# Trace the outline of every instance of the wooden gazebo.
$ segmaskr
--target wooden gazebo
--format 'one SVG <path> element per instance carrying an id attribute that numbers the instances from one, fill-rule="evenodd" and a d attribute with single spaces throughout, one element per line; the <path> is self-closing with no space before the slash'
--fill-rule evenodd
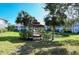
<path id="1" fill-rule="evenodd" d="M 40 33 L 36 30 L 40 30 L 45 27 L 43 26 L 45 25 L 41 25 L 40 22 L 39 22 L 36 20 L 32 22 L 32 26 L 35 31 L 33 33 L 33 39 L 36 40 L 40 40 L 41 38 L 41 33 Z"/>

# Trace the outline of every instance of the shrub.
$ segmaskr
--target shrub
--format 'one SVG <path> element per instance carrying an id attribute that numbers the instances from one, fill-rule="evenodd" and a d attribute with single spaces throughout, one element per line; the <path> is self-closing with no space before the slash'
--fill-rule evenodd
<path id="1" fill-rule="evenodd" d="M 64 33 L 72 33 L 72 31 L 66 30 L 64 30 Z"/>
<path id="2" fill-rule="evenodd" d="M 28 30 L 21 30 L 20 33 L 20 38 L 24 40 L 32 40 L 32 32 L 34 31 Z"/>
<path id="3" fill-rule="evenodd" d="M 53 48 L 55 49 L 51 50 L 51 54 L 56 55 L 67 55 L 68 53 L 67 49 L 65 48 Z"/>
<path id="4" fill-rule="evenodd" d="M 15 31 L 16 27 L 17 26 L 11 25 L 10 24 L 7 28 L 8 31 Z"/>
<path id="5" fill-rule="evenodd" d="M 43 38 L 43 40 L 48 41 L 50 38 L 51 40 L 51 32 L 46 31 L 42 31 L 41 34 Z"/>
<path id="6" fill-rule="evenodd" d="M 29 36 L 27 36 L 27 31 L 25 30 L 21 30 L 20 33 L 20 37 L 25 39 Z"/>
<path id="7" fill-rule="evenodd" d="M 77 55 L 78 54 L 77 51 L 73 51 L 71 54 L 73 55 Z"/>
<path id="8" fill-rule="evenodd" d="M 20 30 L 15 29 L 14 32 L 19 32 Z"/>
<path id="9" fill-rule="evenodd" d="M 66 37 L 70 35 L 67 33 L 62 33 L 62 35 Z"/>

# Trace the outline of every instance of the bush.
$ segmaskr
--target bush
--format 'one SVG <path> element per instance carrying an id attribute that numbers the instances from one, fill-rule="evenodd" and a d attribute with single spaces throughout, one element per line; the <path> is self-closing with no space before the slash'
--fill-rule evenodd
<path id="1" fill-rule="evenodd" d="M 10 24 L 7 28 L 8 31 L 15 31 L 16 27 L 17 26 L 11 25 Z"/>
<path id="2" fill-rule="evenodd" d="M 41 35 L 43 38 L 43 40 L 48 41 L 50 38 L 51 40 L 51 33 L 53 32 L 43 31 L 42 30 Z"/>
<path id="3" fill-rule="evenodd" d="M 14 32 L 19 32 L 20 30 L 15 29 Z"/>
<path id="4" fill-rule="evenodd" d="M 21 30 L 20 33 L 20 38 L 24 40 L 32 40 L 32 32 L 34 31 L 28 30 Z"/>
<path id="5" fill-rule="evenodd" d="M 68 53 L 67 49 L 65 48 L 53 48 L 55 49 L 51 50 L 51 54 L 56 55 L 67 55 Z"/>
<path id="6" fill-rule="evenodd" d="M 67 33 L 62 33 L 62 35 L 66 37 L 70 35 Z"/>
<path id="7" fill-rule="evenodd" d="M 78 54 L 77 51 L 74 51 L 70 54 L 73 55 L 77 55 Z"/>
<path id="8" fill-rule="evenodd" d="M 25 30 L 21 30 L 20 33 L 20 37 L 25 39 L 29 36 L 27 36 L 27 31 Z"/>
<path id="9" fill-rule="evenodd" d="M 64 33 L 72 33 L 72 31 L 66 30 L 64 30 Z"/>

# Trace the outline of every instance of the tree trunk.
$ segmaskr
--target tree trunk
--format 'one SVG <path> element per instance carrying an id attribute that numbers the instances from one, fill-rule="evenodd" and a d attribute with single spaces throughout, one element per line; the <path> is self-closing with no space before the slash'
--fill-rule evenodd
<path id="1" fill-rule="evenodd" d="M 53 27 L 52 31 L 53 29 L 52 34 L 52 40 L 54 40 L 55 32 L 55 26 L 53 26 Z"/>

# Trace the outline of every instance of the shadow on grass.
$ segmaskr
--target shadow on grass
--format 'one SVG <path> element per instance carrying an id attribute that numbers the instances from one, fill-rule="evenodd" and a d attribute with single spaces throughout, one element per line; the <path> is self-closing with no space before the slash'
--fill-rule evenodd
<path id="1" fill-rule="evenodd" d="M 17 55 L 27 55 L 32 53 L 32 51 L 35 55 L 68 55 L 69 52 L 66 50 L 66 48 L 61 47 L 64 46 L 65 43 L 70 44 L 71 44 L 71 42 L 75 45 L 77 45 L 79 42 L 79 41 L 72 41 L 74 42 L 70 41 L 67 41 L 63 42 L 55 41 L 51 42 L 53 41 L 26 41 L 25 45 L 22 46 L 18 48 L 16 52 L 12 54 Z M 46 51 L 42 50 L 42 48 L 45 48 L 49 50 Z M 74 54 L 78 54 L 75 52 L 74 52 L 70 55 Z M 51 47 L 55 47 L 51 49 L 52 50 L 48 49 Z M 40 50 L 37 52 L 35 51 Z M 35 52 L 33 52 L 33 51 L 34 51 Z"/>
<path id="2" fill-rule="evenodd" d="M 12 43 L 20 43 L 25 41 L 19 39 L 19 37 L 13 36 L 8 36 L 6 37 L 0 37 L 0 41 L 8 41 Z"/>
<path id="3" fill-rule="evenodd" d="M 34 54 L 37 55 L 68 55 L 68 52 L 66 48 L 54 48 L 52 49 L 47 50 L 49 51 L 44 51 L 42 50 Z"/>
<path id="4" fill-rule="evenodd" d="M 32 51 L 36 49 L 47 48 L 55 46 L 56 48 L 56 46 L 60 46 L 64 45 L 58 42 L 45 41 L 26 41 L 26 44 L 22 46 L 19 48 L 18 49 L 16 53 L 13 54 L 26 55 L 32 53 Z M 38 54 L 38 53 L 37 52 L 37 54 Z"/>

